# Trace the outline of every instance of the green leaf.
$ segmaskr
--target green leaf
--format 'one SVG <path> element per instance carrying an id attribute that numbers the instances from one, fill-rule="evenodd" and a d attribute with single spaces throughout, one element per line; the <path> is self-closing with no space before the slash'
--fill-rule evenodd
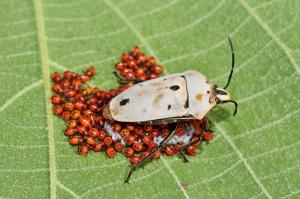
<path id="1" fill-rule="evenodd" d="M 147 1 L 129 0 L 125 1 L 51 0 L 1 0 L 0 61 L 1 66 L 0 77 L 0 146 L 1 150 L 0 183 L 0 198 L 217 198 L 300 198 L 300 125 L 299 121 L 300 87 L 300 45 L 299 41 L 300 23 L 299 17 L 300 7 L 298 0 L 240 0 L 183 1 L 175 0 L 161 1 L 157 0 Z M 190 158 L 190 162 L 185 164 L 177 157 L 164 157 L 135 172 L 129 185 L 124 185 L 123 181 L 129 167 L 128 160 L 120 155 L 113 159 L 107 159 L 103 153 L 92 153 L 85 157 L 77 156 L 75 147 L 69 146 L 63 133 L 65 123 L 52 115 L 49 100 L 51 94 L 49 73 L 53 71 L 73 70 L 79 72 L 89 64 L 94 64 L 98 72 L 92 83 L 106 89 L 116 87 L 117 83 L 111 73 L 120 54 L 136 45 L 140 45 L 147 53 L 157 57 L 167 70 L 167 74 L 196 68 L 219 85 L 224 85 L 230 68 L 231 56 L 227 38 L 228 34 L 232 38 L 236 54 L 237 67 L 229 89 L 234 99 L 240 103 L 237 117 L 232 117 L 232 107 L 228 104 L 214 109 L 208 116 L 213 122 L 216 137 L 210 145 L 203 145 L 203 151 Z"/>

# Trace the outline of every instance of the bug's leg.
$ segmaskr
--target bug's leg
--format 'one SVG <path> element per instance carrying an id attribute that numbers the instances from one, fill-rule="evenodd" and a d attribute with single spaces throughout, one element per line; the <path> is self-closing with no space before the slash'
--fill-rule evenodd
<path id="1" fill-rule="evenodd" d="M 161 150 L 166 143 L 172 138 L 175 133 L 178 126 L 178 124 L 177 124 L 175 129 L 170 133 L 169 134 L 159 145 L 158 147 L 142 160 L 137 164 L 132 166 L 124 182 L 125 183 L 129 183 L 130 177 L 135 170 L 140 167 L 144 165 L 147 161 L 151 159 L 154 154 Z"/>
<path id="2" fill-rule="evenodd" d="M 188 147 L 201 141 L 201 136 L 204 130 L 208 129 L 206 120 L 204 118 L 201 120 L 191 120 L 191 126 L 192 124 L 194 131 L 195 129 L 195 134 L 197 135 L 198 139 L 187 144 L 179 148 L 179 153 L 181 157 L 182 157 L 184 162 L 188 162 L 188 160 L 185 155 L 184 152 Z"/>
<path id="3" fill-rule="evenodd" d="M 200 136 L 201 134 L 202 136 L 203 130 L 202 125 L 203 121 L 201 120 L 191 120 L 191 124 L 194 130 L 195 130 L 195 134 Z"/>
<path id="4" fill-rule="evenodd" d="M 121 84 L 125 84 L 129 81 L 127 80 L 123 77 L 121 77 L 115 70 L 113 73 L 115 77 L 116 77 L 118 82 Z"/>
<path id="5" fill-rule="evenodd" d="M 214 131 L 210 129 L 208 125 L 210 123 L 211 123 L 209 119 L 203 118 L 202 121 L 203 121 L 202 125 L 203 127 L 201 128 L 205 131 L 209 132 L 213 132 Z"/>
<path id="6" fill-rule="evenodd" d="M 117 79 L 119 83 L 124 84 L 131 81 L 132 82 L 135 84 L 142 82 L 143 82 L 143 80 L 131 78 L 125 78 L 121 76 L 115 71 L 113 73 Z"/>
<path id="7" fill-rule="evenodd" d="M 185 163 L 189 162 L 189 161 L 185 155 L 184 152 L 185 151 L 181 149 L 181 146 L 179 149 L 179 154 L 183 159 L 184 164 Z"/>
<path id="8" fill-rule="evenodd" d="M 201 141 L 200 135 L 199 137 L 198 135 L 198 139 L 188 143 L 188 144 L 185 145 L 180 147 L 179 149 L 180 155 L 183 155 L 184 151 L 190 146 L 199 142 L 200 141 Z"/>

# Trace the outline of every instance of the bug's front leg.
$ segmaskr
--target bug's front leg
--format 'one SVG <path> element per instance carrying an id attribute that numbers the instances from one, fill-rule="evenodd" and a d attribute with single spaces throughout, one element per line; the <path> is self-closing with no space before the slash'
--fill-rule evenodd
<path id="1" fill-rule="evenodd" d="M 183 148 L 182 150 L 180 146 L 179 150 L 179 154 L 183 159 L 184 164 L 185 163 L 189 162 L 189 161 L 184 153 L 184 152 Z"/>
<path id="2" fill-rule="evenodd" d="M 195 130 L 195 134 L 199 136 L 201 136 L 203 132 L 203 120 L 191 120 L 191 124 L 194 130 Z"/>
<path id="3" fill-rule="evenodd" d="M 195 130 L 195 134 L 197 135 L 197 139 L 193 141 L 192 141 L 185 145 L 180 147 L 179 150 L 179 154 L 183 159 L 184 163 L 189 162 L 184 153 L 188 147 L 201 141 L 202 139 L 202 135 L 204 131 L 208 131 L 208 132 L 212 131 L 208 128 L 208 126 L 207 122 L 205 118 L 201 119 L 203 120 L 191 120 L 191 124 L 194 130 Z"/>
<path id="4" fill-rule="evenodd" d="M 170 133 L 168 135 L 159 145 L 158 147 L 142 160 L 137 164 L 132 166 L 124 182 L 125 183 L 129 183 L 130 178 L 133 172 L 138 168 L 144 165 L 147 161 L 151 159 L 154 154 L 161 150 L 166 143 L 170 140 L 175 133 L 177 128 L 178 128 L 178 124 L 177 124 L 175 129 Z"/>
<path id="5" fill-rule="evenodd" d="M 201 142 L 201 138 L 200 136 L 196 137 L 199 139 L 192 141 L 187 144 L 180 147 L 179 149 L 179 153 L 182 158 L 183 158 L 185 163 L 190 161 L 186 158 L 186 157 L 184 153 L 188 147 L 199 142 L 200 140 Z"/>
<path id="6" fill-rule="evenodd" d="M 212 133 L 214 131 L 210 129 L 208 125 L 208 123 L 210 123 L 212 122 L 208 119 L 204 118 L 200 121 L 202 121 L 202 127 L 203 131 L 210 132 Z"/>

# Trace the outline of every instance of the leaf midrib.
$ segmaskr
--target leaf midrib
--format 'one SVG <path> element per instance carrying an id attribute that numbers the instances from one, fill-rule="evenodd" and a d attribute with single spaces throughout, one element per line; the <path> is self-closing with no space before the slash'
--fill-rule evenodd
<path id="1" fill-rule="evenodd" d="M 44 82 L 44 92 L 46 109 L 47 119 L 47 125 L 49 148 L 49 159 L 50 181 L 50 198 L 55 199 L 56 197 L 56 185 L 57 181 L 56 170 L 55 149 L 54 134 L 54 129 L 52 112 L 51 105 L 49 101 L 51 94 L 50 80 L 49 73 L 50 75 L 49 63 L 48 50 L 46 38 L 44 19 L 42 5 L 40 0 L 33 0 L 38 33 L 38 39 L 40 56 L 42 69 L 42 78 Z"/>

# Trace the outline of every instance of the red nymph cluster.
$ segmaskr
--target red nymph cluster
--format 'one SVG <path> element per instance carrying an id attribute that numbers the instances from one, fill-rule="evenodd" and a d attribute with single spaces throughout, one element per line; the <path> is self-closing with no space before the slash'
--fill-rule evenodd
<path id="1" fill-rule="evenodd" d="M 129 159 L 132 164 L 136 164 L 148 155 L 152 151 L 157 148 L 159 144 L 170 132 L 170 125 L 165 124 L 157 125 L 126 123 L 122 123 L 105 119 L 103 116 L 103 107 L 115 96 L 134 84 L 134 81 L 128 81 L 128 79 L 143 80 L 153 79 L 159 77 L 163 72 L 163 67 L 158 65 L 155 58 L 146 56 L 141 51 L 139 47 L 135 47 L 131 52 L 122 54 L 121 61 L 116 63 L 115 67 L 119 72 L 120 76 L 119 81 L 123 83 L 116 89 L 105 91 L 97 87 L 91 88 L 85 84 L 96 74 L 96 69 L 92 66 L 87 69 L 83 74 L 79 74 L 69 71 L 65 71 L 62 75 L 55 71 L 51 77 L 53 81 L 52 88 L 55 93 L 51 98 L 53 106 L 53 113 L 66 121 L 67 127 L 63 132 L 68 138 L 68 142 L 72 145 L 78 145 L 78 154 L 83 155 L 91 151 L 97 152 L 104 151 L 109 158 L 113 158 L 117 153 L 122 153 Z M 201 135 L 197 134 L 192 128 L 189 122 L 181 122 L 176 130 L 175 136 L 164 147 L 161 152 L 170 156 L 180 153 L 179 148 L 184 145 L 194 140 L 195 143 L 187 147 L 184 151 L 186 154 L 195 155 L 198 146 L 204 141 L 209 141 L 213 138 L 211 132 L 201 132 Z M 152 157 L 155 159 L 159 158 L 161 154 L 158 152 Z M 201 123 L 205 125 L 205 119 Z"/>

